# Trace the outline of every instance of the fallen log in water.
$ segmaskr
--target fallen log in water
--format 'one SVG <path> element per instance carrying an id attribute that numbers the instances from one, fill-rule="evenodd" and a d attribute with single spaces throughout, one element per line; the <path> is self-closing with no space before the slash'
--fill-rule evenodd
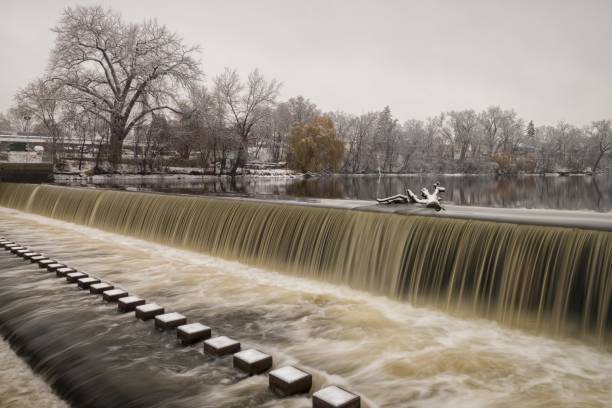
<path id="1" fill-rule="evenodd" d="M 406 190 L 406 195 L 400 194 L 380 199 L 376 198 L 379 204 L 390 204 L 413 203 L 423 204 L 427 208 L 431 208 L 437 211 L 445 210 L 444 209 L 441 204 L 442 199 L 439 194 L 445 192 L 445 188 L 441 186 L 437 181 L 434 185 L 434 190 L 431 194 L 428 189 L 424 187 L 421 190 L 421 196 L 420 198 L 413 192 L 409 189 Z"/>

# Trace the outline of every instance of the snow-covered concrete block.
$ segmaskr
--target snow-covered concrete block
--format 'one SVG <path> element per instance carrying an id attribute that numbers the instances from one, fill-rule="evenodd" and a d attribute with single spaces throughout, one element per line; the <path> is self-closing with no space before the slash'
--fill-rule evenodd
<path id="1" fill-rule="evenodd" d="M 145 300 L 139 297 L 135 296 L 129 296 L 123 297 L 118 299 L 118 311 L 123 312 L 127 312 L 134 311 L 137 306 L 143 305 L 147 302 Z"/>
<path id="2" fill-rule="evenodd" d="M 361 399 L 359 396 L 341 388 L 336 386 L 329 386 L 314 393 L 312 397 L 313 403 L 313 408 L 359 408 L 361 405 Z"/>
<path id="3" fill-rule="evenodd" d="M 57 263 L 57 261 L 53 259 L 45 258 L 47 259 L 42 259 L 38 261 L 38 264 L 40 268 L 46 268 L 51 264 Z"/>
<path id="4" fill-rule="evenodd" d="M 90 277 L 84 277 L 86 278 L 81 278 L 77 280 L 77 283 L 80 289 L 89 289 L 92 284 L 100 283 L 100 280 L 96 278 Z"/>
<path id="5" fill-rule="evenodd" d="M 193 323 L 189 324 L 181 325 L 177 327 L 177 337 L 183 345 L 187 345 L 192 344 L 196 342 L 210 338 L 211 334 L 211 328 L 200 323 Z"/>
<path id="6" fill-rule="evenodd" d="M 78 272 L 74 269 L 69 267 L 65 267 L 61 268 L 58 268 L 56 271 L 56 276 L 61 278 L 62 277 L 67 277 L 65 276 L 69 273 Z"/>
<path id="7" fill-rule="evenodd" d="M 312 375 L 293 366 L 286 366 L 274 370 L 269 373 L 269 386 L 272 391 L 282 396 L 289 396 L 297 394 L 308 393 L 312 385 Z"/>
<path id="8" fill-rule="evenodd" d="M 92 284 L 89 289 L 90 290 L 90 294 L 101 294 L 106 291 L 114 289 L 114 286 L 110 284 L 105 282 L 101 282 L 101 283 Z"/>
<path id="9" fill-rule="evenodd" d="M 168 313 L 155 316 L 155 327 L 162 330 L 166 330 L 175 328 L 182 325 L 186 324 L 187 320 L 185 316 L 175 312 L 171 312 L 173 313 Z"/>
<path id="10" fill-rule="evenodd" d="M 118 301 L 118 299 L 129 296 L 129 292 L 119 289 L 111 289 L 102 292 L 103 300 L 109 302 L 114 302 Z"/>
<path id="11" fill-rule="evenodd" d="M 159 315 L 164 314 L 165 310 L 164 308 L 154 303 L 149 303 L 151 304 L 146 304 L 135 307 L 135 317 L 144 321 L 145 320 L 153 319 L 155 317 Z"/>
<path id="12" fill-rule="evenodd" d="M 225 336 L 220 336 L 213 338 L 209 339 L 204 342 L 204 351 L 209 354 L 216 356 L 221 356 L 236 353 L 240 351 L 241 347 L 240 342 L 237 341 Z"/>
<path id="13" fill-rule="evenodd" d="M 47 270 L 50 272 L 54 272 L 58 269 L 66 267 L 67 266 L 61 263 L 52 263 L 47 265 Z"/>
<path id="14" fill-rule="evenodd" d="M 272 356 L 255 349 L 248 349 L 234 354 L 233 359 L 233 366 L 251 375 L 254 374 L 260 374 L 271 368 L 272 364 Z"/>
<path id="15" fill-rule="evenodd" d="M 81 272 L 71 272 L 66 274 L 66 279 L 68 283 L 75 283 L 79 280 L 78 279 L 84 278 L 89 276 L 88 274 Z"/>

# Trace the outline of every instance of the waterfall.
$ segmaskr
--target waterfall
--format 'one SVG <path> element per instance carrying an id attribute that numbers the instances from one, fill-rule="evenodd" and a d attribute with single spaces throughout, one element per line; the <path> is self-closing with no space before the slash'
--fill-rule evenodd
<path id="1" fill-rule="evenodd" d="M 224 258 L 276 271 L 347 285 L 353 288 L 421 305 L 433 306 L 456 313 L 468 313 L 516 326 L 593 339 L 609 345 L 612 319 L 612 232 L 409 215 L 403 215 L 220 198 L 212 198 L 35 185 L 0 183 L 0 206 L 6 207 Z"/>

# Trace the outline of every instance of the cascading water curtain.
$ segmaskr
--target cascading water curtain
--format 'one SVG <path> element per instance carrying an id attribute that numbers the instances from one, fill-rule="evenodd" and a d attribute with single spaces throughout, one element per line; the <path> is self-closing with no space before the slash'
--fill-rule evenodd
<path id="1" fill-rule="evenodd" d="M 208 198 L 63 187 L 0 183 L 0 205 L 6 207 L 204 253 L 274 270 L 348 285 L 354 288 L 408 301 L 416 305 L 433 305 L 456 313 L 469 312 L 508 324 L 547 330 L 554 333 L 593 338 L 608 347 L 612 315 L 612 232 L 418 216 L 411 216 L 217 198 Z"/>

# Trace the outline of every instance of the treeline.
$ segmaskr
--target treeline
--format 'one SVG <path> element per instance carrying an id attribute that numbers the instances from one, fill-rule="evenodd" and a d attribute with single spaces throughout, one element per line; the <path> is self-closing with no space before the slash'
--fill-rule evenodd
<path id="1" fill-rule="evenodd" d="M 204 83 L 202 69 L 196 59 L 198 48 L 185 45 L 182 39 L 155 21 L 133 24 L 123 21 L 120 15 L 99 7 L 66 8 L 54 31 L 56 38 L 46 73 L 20 90 L 15 97 L 15 104 L 6 115 L 0 115 L 0 130 L 46 133 L 50 138 L 51 155 L 58 169 L 64 167 L 69 160 L 80 169 L 92 167 L 99 172 L 119 169 L 127 164 L 141 172 L 150 172 L 173 166 L 197 167 L 208 173 L 236 175 L 254 163 L 275 163 L 303 171 L 335 171 L 348 173 L 395 172 L 496 172 L 500 173 L 570 171 L 578 172 L 611 170 L 612 124 L 610 120 L 600 120 L 579 128 L 561 121 L 553 126 L 537 125 L 518 116 L 516 112 L 492 106 L 481 112 L 470 110 L 445 112 L 424 121 L 410 120 L 403 122 L 393 116 L 388 106 L 379 111 L 355 115 L 342 112 L 323 112 L 308 99 L 301 96 L 279 101 L 280 84 L 255 70 L 242 79 L 235 70 L 228 69 Z"/>

